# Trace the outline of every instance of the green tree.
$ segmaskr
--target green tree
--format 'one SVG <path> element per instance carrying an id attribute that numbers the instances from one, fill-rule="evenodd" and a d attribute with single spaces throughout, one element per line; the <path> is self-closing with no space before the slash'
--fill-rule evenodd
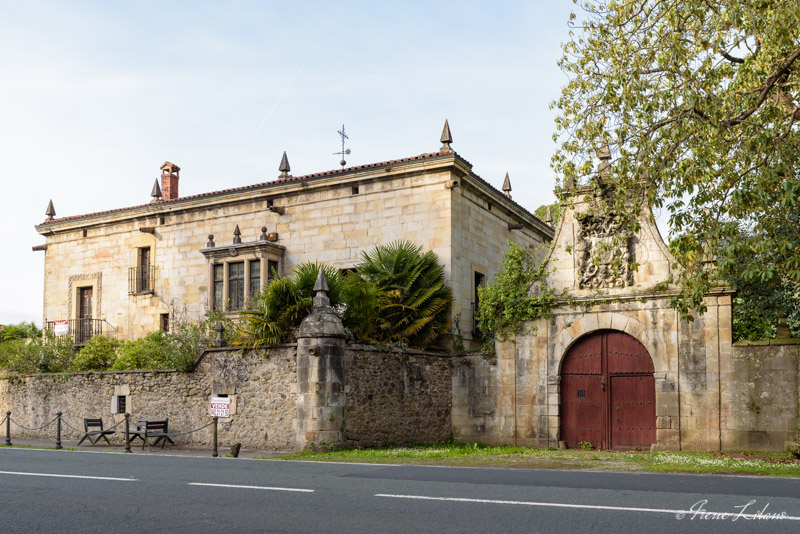
<path id="1" fill-rule="evenodd" d="M 419 347 L 441 346 L 450 328 L 453 297 L 451 289 L 445 285 L 444 270 L 435 253 L 428 251 L 423 253 L 421 248 L 407 241 L 397 241 L 376 248 L 369 252 L 364 252 L 352 278 L 350 285 L 369 298 L 376 298 L 377 304 L 371 317 L 367 310 L 357 315 L 363 319 L 365 314 L 374 327 L 368 337 L 379 343 L 402 344 Z"/>
<path id="2" fill-rule="evenodd" d="M 733 258 L 720 258 L 720 273 L 726 282 L 738 290 L 733 302 L 733 340 L 762 340 L 776 337 L 779 312 L 786 315 L 792 335 L 796 337 L 800 336 L 800 286 L 784 276 L 778 276 L 765 280 L 749 275 L 749 268 L 763 262 L 770 263 L 770 258 L 765 259 L 745 251 Z M 744 227 L 740 232 L 746 235 L 749 230 Z M 787 224 L 799 224 L 799 221 L 787 221 Z"/>
<path id="3" fill-rule="evenodd" d="M 208 340 L 200 326 L 196 325 L 181 325 L 172 332 L 154 331 L 139 339 L 122 343 L 117 350 L 117 357 L 110 369 L 114 370 L 147 369 L 175 369 L 188 372 L 192 367 L 202 351 L 208 344 Z"/>
<path id="4" fill-rule="evenodd" d="M 76 372 L 89 371 L 104 371 L 110 369 L 117 357 L 116 352 L 121 343 L 117 339 L 104 335 L 97 335 L 87 340 L 85 344 L 78 352 L 71 364 L 71 370 Z"/>
<path id="5" fill-rule="evenodd" d="M 767 0 L 588 0 L 581 4 L 585 11 L 571 32 L 559 65 L 570 79 L 554 106 L 559 109 L 556 137 L 562 139 L 553 159 L 554 168 L 567 186 L 592 174 L 594 153 L 607 144 L 615 161 L 602 179 L 620 191 L 640 192 L 642 201 L 668 209 L 673 241 L 670 246 L 683 267 L 680 276 L 682 294 L 673 302 L 685 317 L 703 309 L 702 299 L 717 277 L 706 252 L 720 249 L 720 258 L 729 261 L 741 254 L 761 260 L 745 266 L 743 277 L 764 282 L 782 277 L 800 284 L 800 226 L 783 227 L 782 222 L 800 207 L 800 2 Z M 623 214 L 635 230 L 641 206 L 630 200 L 640 195 L 614 195 L 605 209 Z M 752 230 L 744 236 L 737 232 L 741 224 Z"/>
<path id="6" fill-rule="evenodd" d="M 341 296 L 343 277 L 338 269 L 313 262 L 306 262 L 297 266 L 292 276 L 275 278 L 271 284 L 254 297 L 250 304 L 251 309 L 240 312 L 244 320 L 240 328 L 240 337 L 236 343 L 248 348 L 292 342 L 294 334 L 301 322 L 311 311 L 314 286 L 321 266 L 329 287 L 328 295 L 332 306 L 341 306 Z"/>
<path id="7" fill-rule="evenodd" d="M 505 254 L 499 271 L 494 279 L 484 287 L 479 287 L 479 307 L 477 315 L 478 329 L 487 335 L 487 345 L 491 346 L 493 341 L 489 337 L 494 336 L 504 340 L 510 335 L 518 333 L 523 322 L 552 315 L 551 310 L 556 300 L 556 295 L 544 285 L 544 281 L 547 271 L 545 262 L 540 262 L 532 251 L 525 249 L 513 242 L 508 241 L 509 250 Z"/>
<path id="8" fill-rule="evenodd" d="M 335 311 L 342 317 L 344 325 L 356 342 L 402 344 L 420 347 L 431 347 L 441 343 L 449 328 L 452 308 L 452 292 L 444 283 L 443 267 L 434 252 L 423 253 L 419 247 L 407 242 L 396 242 L 375 249 L 362 255 L 362 261 L 346 276 L 333 267 L 322 265 L 329 287 L 328 295 Z M 252 309 L 241 312 L 244 322 L 237 343 L 249 348 L 291 342 L 300 323 L 311 311 L 314 286 L 321 264 L 305 263 L 297 266 L 293 276 L 277 278 L 251 302 Z"/>

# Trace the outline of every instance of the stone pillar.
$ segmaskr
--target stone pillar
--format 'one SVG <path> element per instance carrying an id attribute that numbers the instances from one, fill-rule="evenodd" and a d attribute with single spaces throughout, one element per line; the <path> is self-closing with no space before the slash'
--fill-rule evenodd
<path id="1" fill-rule="evenodd" d="M 295 447 L 299 450 L 335 446 L 343 441 L 345 397 L 344 388 L 344 345 L 345 331 L 341 320 L 334 312 L 327 295 L 328 286 L 321 268 L 314 288 L 315 294 L 311 313 L 303 320 L 297 334 L 297 378 L 298 382 L 297 433 Z"/>

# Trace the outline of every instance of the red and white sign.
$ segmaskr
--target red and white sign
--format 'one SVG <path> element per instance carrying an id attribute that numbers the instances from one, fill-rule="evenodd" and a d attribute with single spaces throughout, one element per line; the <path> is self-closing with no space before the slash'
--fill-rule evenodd
<path id="1" fill-rule="evenodd" d="M 64 336 L 69 334 L 69 324 L 68 320 L 63 320 L 59 321 L 54 321 L 54 336 Z"/>
<path id="2" fill-rule="evenodd" d="M 210 400 L 209 415 L 213 417 L 213 416 L 226 418 L 230 417 L 230 398 L 218 397 L 212 397 Z"/>

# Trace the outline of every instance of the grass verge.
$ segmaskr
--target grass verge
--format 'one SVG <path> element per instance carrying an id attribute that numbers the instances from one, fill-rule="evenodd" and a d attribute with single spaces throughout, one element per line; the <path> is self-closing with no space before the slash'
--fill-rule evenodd
<path id="1" fill-rule="evenodd" d="M 539 449 L 507 446 L 490 446 L 477 443 L 468 444 L 449 442 L 441 444 L 369 449 L 351 449 L 317 452 L 308 451 L 281 456 L 282 460 L 302 460 L 340 462 L 393 463 L 428 465 L 548 469 L 564 469 L 690 473 L 739 474 L 800 477 L 800 459 L 793 459 L 789 453 L 721 452 L 657 452 L 627 451 Z"/>

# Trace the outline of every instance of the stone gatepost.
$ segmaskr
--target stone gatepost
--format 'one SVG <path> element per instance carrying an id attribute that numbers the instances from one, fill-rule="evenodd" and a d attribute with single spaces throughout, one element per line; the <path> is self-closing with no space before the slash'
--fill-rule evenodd
<path id="1" fill-rule="evenodd" d="M 345 398 L 344 387 L 344 346 L 345 331 L 341 320 L 334 312 L 327 295 L 328 285 L 321 268 L 314 287 L 315 295 L 311 312 L 302 322 L 297 334 L 297 377 L 298 381 L 297 434 L 295 447 L 299 450 L 340 444 L 343 440 Z"/>

